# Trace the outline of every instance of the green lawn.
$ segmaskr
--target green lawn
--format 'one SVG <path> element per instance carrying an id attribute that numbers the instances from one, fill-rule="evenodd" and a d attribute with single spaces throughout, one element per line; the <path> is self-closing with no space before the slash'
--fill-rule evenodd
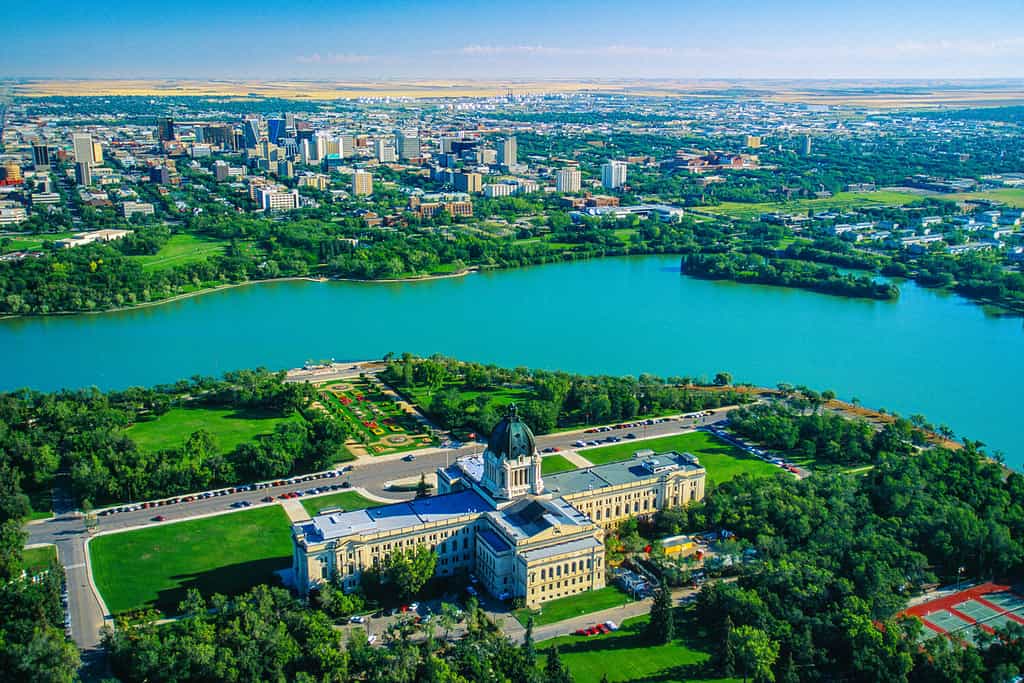
<path id="1" fill-rule="evenodd" d="M 550 601 L 543 603 L 542 610 L 538 613 L 527 608 L 518 609 L 513 612 L 516 619 L 525 626 L 529 616 L 533 614 L 535 625 L 543 625 L 557 622 L 574 617 L 622 605 L 630 601 L 629 597 L 614 586 L 608 586 L 604 588 Z"/>
<path id="2" fill-rule="evenodd" d="M 719 484 L 729 480 L 740 474 L 745 472 L 755 476 L 769 476 L 779 471 L 777 467 L 752 456 L 706 432 L 698 431 L 679 435 L 633 441 L 626 441 L 608 446 L 580 450 L 578 454 L 596 464 L 601 464 L 624 460 L 632 457 L 637 450 L 651 449 L 657 452 L 677 451 L 691 453 L 699 458 L 701 465 L 706 469 L 709 479 Z"/>
<path id="3" fill-rule="evenodd" d="M 6 253 L 15 251 L 32 250 L 39 250 L 42 246 L 44 242 L 50 242 L 70 237 L 74 233 L 66 232 L 58 233 L 34 234 L 26 233 L 23 235 L 0 238 L 0 240 L 9 239 L 9 242 L 5 242 L 0 250 L 0 253 Z"/>
<path id="4" fill-rule="evenodd" d="M 130 257 L 142 264 L 143 270 L 162 270 L 189 263 L 205 260 L 211 256 L 223 253 L 227 244 L 224 240 L 189 234 L 176 234 L 171 236 L 167 243 L 155 255 L 136 256 Z"/>
<path id="5" fill-rule="evenodd" d="M 538 667 L 544 668 L 546 651 L 557 644 L 562 662 L 567 665 L 576 683 L 598 683 L 605 674 L 611 682 L 645 681 L 702 683 L 712 681 L 722 682 L 740 680 L 717 678 L 708 669 L 707 661 L 710 655 L 704 642 L 696 635 L 697 629 L 691 620 L 680 614 L 676 632 L 684 631 L 683 637 L 668 644 L 653 646 L 645 641 L 642 634 L 649 618 L 644 616 L 625 620 L 617 631 L 602 635 L 588 636 L 563 636 L 538 643 Z"/>
<path id="6" fill-rule="evenodd" d="M 335 507 L 350 511 L 380 506 L 384 504 L 367 498 L 354 491 L 345 491 L 337 493 L 302 499 L 301 504 L 308 514 L 315 516 L 322 510 Z"/>
<path id="7" fill-rule="evenodd" d="M 543 456 L 542 462 L 542 475 L 547 475 L 577 469 L 577 466 L 565 457 L 557 454 Z"/>
<path id="8" fill-rule="evenodd" d="M 205 596 L 213 593 L 238 594 L 258 584 L 275 581 L 272 572 L 290 566 L 291 547 L 289 518 L 280 505 L 269 506 L 190 521 L 154 526 L 134 531 L 97 536 L 88 544 L 95 582 L 109 610 L 114 613 L 141 608 L 155 607 L 167 614 L 173 614 L 189 588 L 198 588 Z"/>
<path id="9" fill-rule="evenodd" d="M 303 419 L 297 413 L 284 418 L 278 412 L 255 410 L 242 410 L 230 408 L 175 408 L 154 419 L 138 422 L 127 428 L 126 432 L 142 451 L 151 452 L 180 446 L 192 432 L 205 430 L 211 433 L 222 452 L 229 452 L 240 444 L 254 439 L 257 435 L 271 433 L 277 424 L 287 421 Z"/>
<path id="10" fill-rule="evenodd" d="M 776 212 L 804 214 L 809 210 L 820 211 L 831 209 L 845 209 L 876 206 L 900 206 L 921 200 L 920 196 L 909 193 L 890 191 L 879 191 L 875 192 L 840 192 L 829 198 L 823 199 L 803 199 L 786 202 L 762 202 L 758 203 L 726 202 L 713 206 L 693 207 L 698 211 L 710 213 L 728 215 L 736 218 L 745 219 L 757 218 L 760 214 Z"/>
<path id="11" fill-rule="evenodd" d="M 23 550 L 23 566 L 27 572 L 31 574 L 50 567 L 51 561 L 57 561 L 56 545 L 48 545 L 41 547 Z"/>

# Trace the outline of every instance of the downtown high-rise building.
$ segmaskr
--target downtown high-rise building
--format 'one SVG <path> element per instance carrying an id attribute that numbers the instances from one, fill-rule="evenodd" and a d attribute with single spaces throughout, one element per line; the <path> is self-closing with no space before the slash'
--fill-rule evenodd
<path id="1" fill-rule="evenodd" d="M 613 160 L 610 160 L 601 166 L 602 176 L 602 185 L 608 189 L 615 189 L 619 188 L 625 184 L 627 175 L 627 166 L 626 162 Z"/>
<path id="2" fill-rule="evenodd" d="M 499 165 L 505 167 L 512 167 L 517 165 L 517 142 L 515 136 L 510 136 L 504 140 L 498 148 L 497 160 Z"/>
<path id="3" fill-rule="evenodd" d="M 72 140 L 74 159 L 75 163 L 86 163 L 90 165 L 94 163 L 94 150 L 92 136 L 88 134 L 80 133 L 76 133 L 72 135 Z"/>
<path id="4" fill-rule="evenodd" d="M 253 118 L 247 118 L 243 123 L 244 146 L 248 149 L 252 149 L 256 148 L 261 138 L 260 126 L 258 120 Z"/>
<path id="5" fill-rule="evenodd" d="M 158 120 L 157 133 L 157 137 L 159 141 L 173 141 L 175 138 L 175 125 L 173 119 L 169 117 L 165 117 Z"/>
<path id="6" fill-rule="evenodd" d="M 403 160 L 418 158 L 421 153 L 421 144 L 417 128 L 408 128 L 406 129 L 400 129 L 395 131 L 395 136 L 396 152 L 399 158 Z"/>
<path id="7" fill-rule="evenodd" d="M 48 145 L 44 144 L 33 144 L 32 148 L 33 166 L 37 170 L 50 167 L 50 151 Z"/>
<path id="8" fill-rule="evenodd" d="M 556 190 L 560 193 L 567 193 L 571 194 L 579 192 L 581 188 L 581 172 L 576 169 L 562 169 L 556 172 Z"/>
<path id="9" fill-rule="evenodd" d="M 375 157 L 382 163 L 393 163 L 397 161 L 397 156 L 394 141 L 388 138 L 378 138 L 375 142 Z"/>
<path id="10" fill-rule="evenodd" d="M 92 184 L 91 167 L 90 162 L 84 161 L 76 161 L 75 166 L 75 178 L 76 184 L 83 186 L 88 186 Z"/>
<path id="11" fill-rule="evenodd" d="M 279 140 L 287 136 L 287 126 L 285 118 L 271 118 L 267 120 L 267 133 L 268 139 L 271 143 L 278 144 Z"/>

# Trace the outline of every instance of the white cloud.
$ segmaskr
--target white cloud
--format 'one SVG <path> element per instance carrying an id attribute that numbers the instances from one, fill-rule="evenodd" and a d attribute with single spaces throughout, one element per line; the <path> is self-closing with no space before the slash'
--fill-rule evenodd
<path id="1" fill-rule="evenodd" d="M 314 53 L 309 55 L 300 55 L 296 56 L 295 61 L 306 64 L 350 64 L 365 63 L 371 61 L 374 57 L 367 55 L 341 53 L 328 53 L 324 56 L 319 53 Z"/>
<path id="2" fill-rule="evenodd" d="M 532 56 L 589 56 L 594 57 L 613 56 L 660 57 L 664 58 L 677 57 L 709 56 L 711 52 L 698 48 L 683 48 L 621 45 L 617 44 L 604 46 L 570 47 L 535 45 L 483 45 L 478 44 L 465 46 L 455 52 L 461 55 L 483 57 L 509 55 Z"/>

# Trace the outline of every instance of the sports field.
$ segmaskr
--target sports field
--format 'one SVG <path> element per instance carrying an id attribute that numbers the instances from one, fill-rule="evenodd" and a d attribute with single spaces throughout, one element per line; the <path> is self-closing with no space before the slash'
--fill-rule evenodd
<path id="1" fill-rule="evenodd" d="M 191 234 L 176 234 L 171 236 L 167 243 L 154 255 L 134 256 L 130 257 L 142 264 L 143 270 L 160 270 L 204 260 L 211 256 L 222 254 L 226 248 L 227 241 Z"/>
<path id="2" fill-rule="evenodd" d="M 329 508 L 340 508 L 346 511 L 350 511 L 380 506 L 384 504 L 367 498 L 354 491 L 345 491 L 337 493 L 301 499 L 301 505 L 312 517 Z"/>
<path id="3" fill-rule="evenodd" d="M 289 567 L 292 547 L 288 517 L 279 504 L 183 522 L 153 526 L 134 531 L 96 536 L 88 545 L 95 582 L 110 613 L 153 607 L 169 615 L 173 614 L 189 588 L 198 588 L 205 596 L 213 593 L 238 594 L 257 584 L 275 581 L 273 571 Z"/>
<path id="4" fill-rule="evenodd" d="M 979 192 L 962 193 L 947 195 L 941 195 L 939 198 L 953 200 L 965 200 L 980 199 L 1003 202 L 1010 206 L 1020 208 L 1024 208 L 1024 188 L 1008 188 Z"/>
<path id="5" fill-rule="evenodd" d="M 667 683 L 681 682 L 700 683 L 714 681 L 732 681 L 740 679 L 717 678 L 710 674 L 707 663 L 710 656 L 703 642 L 694 635 L 697 627 L 686 617 L 677 618 L 677 633 L 683 630 L 683 637 L 665 645 L 650 645 L 643 637 L 643 630 L 649 619 L 646 615 L 625 620 L 617 631 L 602 635 L 586 636 L 567 635 L 538 643 L 538 667 L 543 668 L 547 649 L 557 644 L 562 662 L 567 665 L 576 683 L 598 683 L 605 674 L 610 682 L 620 683 L 632 681 L 657 681 Z"/>
<path id="6" fill-rule="evenodd" d="M 846 209 L 877 206 L 901 206 L 921 199 L 919 195 L 892 191 L 878 191 L 874 192 L 840 192 L 829 198 L 821 199 L 804 199 L 787 202 L 762 202 L 756 203 L 726 202 L 713 206 L 693 207 L 697 211 L 729 216 L 741 219 L 754 219 L 762 214 L 779 212 L 784 213 L 806 214 L 808 210 L 821 211 L 832 209 Z"/>
<path id="7" fill-rule="evenodd" d="M 178 447 L 194 432 L 204 430 L 212 434 L 221 452 L 229 452 L 242 443 L 250 441 L 258 435 L 271 433 L 277 424 L 288 421 L 297 421 L 303 419 L 297 414 L 285 417 L 278 412 L 227 408 L 175 408 L 154 419 L 135 423 L 126 429 L 126 434 L 136 443 L 140 450 L 150 452 Z"/>
<path id="8" fill-rule="evenodd" d="M 672 436 L 649 439 L 625 441 L 614 445 L 582 449 L 578 451 L 580 455 L 595 464 L 602 464 L 630 459 L 637 450 L 649 449 L 659 452 L 675 451 L 680 453 L 688 452 L 698 457 L 702 466 L 706 469 L 708 478 L 716 483 L 723 483 L 743 473 L 748 473 L 754 476 L 769 476 L 781 470 L 775 466 L 756 458 L 704 431 L 698 431 Z"/>
<path id="9" fill-rule="evenodd" d="M 38 250 L 42 247 L 43 243 L 71 237 L 73 233 L 65 232 L 59 233 L 33 234 L 28 234 L 13 236 L 8 236 L 0 238 L 0 253 L 7 253 L 15 251 L 31 250 Z"/>

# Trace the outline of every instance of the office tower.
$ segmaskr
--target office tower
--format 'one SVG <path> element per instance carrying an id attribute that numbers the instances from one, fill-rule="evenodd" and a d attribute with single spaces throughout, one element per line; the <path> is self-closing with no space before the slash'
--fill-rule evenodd
<path id="1" fill-rule="evenodd" d="M 286 129 L 289 133 L 293 133 L 297 130 L 296 126 L 296 122 L 294 113 L 287 113 L 284 115 L 285 121 L 285 125 Z"/>
<path id="2" fill-rule="evenodd" d="M 168 184 L 170 178 L 168 169 L 163 166 L 157 166 L 150 169 L 150 182 L 157 184 Z"/>
<path id="3" fill-rule="evenodd" d="M 355 155 L 355 140 L 353 136 L 348 134 L 344 134 L 338 137 L 338 153 L 343 158 L 349 158 Z"/>
<path id="4" fill-rule="evenodd" d="M 91 172 L 91 166 L 89 161 L 76 161 L 75 166 L 75 180 L 78 185 L 87 186 L 92 185 Z"/>
<path id="5" fill-rule="evenodd" d="M 256 200 L 262 210 L 266 212 L 292 210 L 299 208 L 299 197 L 298 190 L 286 191 L 282 191 L 277 189 L 261 187 L 256 190 Z"/>
<path id="6" fill-rule="evenodd" d="M 804 156 L 810 156 L 812 149 L 812 143 L 810 135 L 805 135 L 803 141 L 803 145 L 802 150 Z"/>
<path id="7" fill-rule="evenodd" d="M 483 164 L 492 165 L 497 163 L 497 153 L 494 149 L 483 149 L 477 150 L 478 158 L 478 162 Z"/>
<path id="8" fill-rule="evenodd" d="M 280 139 L 279 143 L 286 157 L 290 159 L 293 159 L 299 155 L 299 151 L 297 142 L 295 138 L 288 137 Z"/>
<path id="9" fill-rule="evenodd" d="M 15 161 L 9 161 L 3 165 L 4 180 L 10 183 L 20 183 L 23 179 L 20 164 Z"/>
<path id="10" fill-rule="evenodd" d="M 230 150 L 235 148 L 234 132 L 231 126 L 221 124 L 202 127 L 203 139 L 206 143 L 219 146 L 225 150 Z"/>
<path id="11" fill-rule="evenodd" d="M 50 166 L 50 154 L 49 147 L 44 144 L 33 144 L 32 148 L 33 152 L 33 165 L 36 170 Z"/>
<path id="12" fill-rule="evenodd" d="M 378 160 L 382 163 L 393 163 L 397 161 L 394 143 L 390 139 L 380 138 L 375 141 L 375 154 Z"/>
<path id="13" fill-rule="evenodd" d="M 261 136 L 260 134 L 259 123 L 258 119 L 248 118 L 243 123 L 244 146 L 248 149 L 256 148 Z"/>
<path id="14" fill-rule="evenodd" d="M 627 168 L 627 163 L 620 161 L 610 160 L 602 166 L 602 183 L 605 188 L 614 189 L 621 187 L 626 182 Z"/>
<path id="15" fill-rule="evenodd" d="M 421 153 L 420 140 L 418 136 L 418 130 L 414 128 L 395 130 L 396 151 L 399 158 L 403 160 L 418 158 Z"/>
<path id="16" fill-rule="evenodd" d="M 77 133 L 72 135 L 72 140 L 74 157 L 74 161 L 78 163 L 82 162 L 90 164 L 94 163 L 94 156 L 93 143 L 91 135 Z"/>
<path id="17" fill-rule="evenodd" d="M 580 191 L 581 187 L 581 171 L 574 169 L 562 169 L 556 172 L 556 190 L 561 193 L 576 193 Z"/>
<path id="18" fill-rule="evenodd" d="M 282 118 L 272 118 L 267 120 L 267 133 L 268 138 L 271 143 L 277 144 L 279 140 L 287 135 L 286 126 L 286 120 Z"/>
<path id="19" fill-rule="evenodd" d="M 371 173 L 361 170 L 356 170 L 352 176 L 352 194 L 356 196 L 365 196 L 372 195 L 373 191 L 373 177 Z"/>
<path id="20" fill-rule="evenodd" d="M 506 167 L 511 167 L 517 165 L 517 139 L 513 136 L 504 140 L 498 149 L 497 161 L 499 165 Z"/>
<path id="21" fill-rule="evenodd" d="M 752 135 L 748 135 L 746 138 L 746 147 L 753 149 L 759 149 L 762 145 L 762 139 L 760 136 Z"/>
<path id="22" fill-rule="evenodd" d="M 213 167 L 214 177 L 219 183 L 227 180 L 229 176 L 229 164 L 221 160 L 219 160 L 214 162 Z"/>
<path id="23" fill-rule="evenodd" d="M 482 176 L 478 173 L 471 172 L 469 173 L 457 173 L 454 177 L 454 186 L 457 191 L 472 193 L 479 193 L 482 189 Z"/>
<path id="24" fill-rule="evenodd" d="M 291 161 L 285 160 L 277 161 L 276 169 L 276 173 L 279 178 L 290 178 L 294 176 L 294 167 Z"/>
<path id="25" fill-rule="evenodd" d="M 439 138 L 439 150 L 441 154 L 448 154 L 453 153 L 453 144 L 457 138 L 447 137 L 448 136 Z"/>
<path id="26" fill-rule="evenodd" d="M 103 151 L 101 143 L 97 142 L 93 142 L 92 149 L 93 147 L 93 163 L 97 165 L 103 165 Z"/>
<path id="27" fill-rule="evenodd" d="M 315 143 L 308 139 L 303 139 L 298 142 L 300 143 L 299 148 L 300 160 L 302 164 L 308 165 L 316 162 L 315 151 Z"/>
<path id="28" fill-rule="evenodd" d="M 175 128 L 173 118 L 168 117 L 158 119 L 157 134 L 158 141 L 173 141 L 175 138 Z"/>

